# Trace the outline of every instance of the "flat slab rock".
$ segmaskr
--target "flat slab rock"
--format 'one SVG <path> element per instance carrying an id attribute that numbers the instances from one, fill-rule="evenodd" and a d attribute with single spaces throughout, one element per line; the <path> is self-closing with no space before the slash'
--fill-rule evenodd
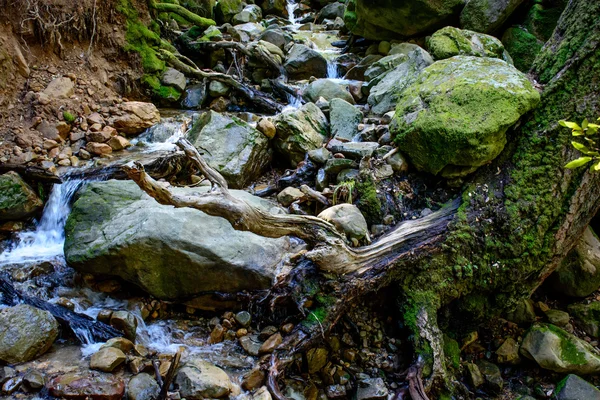
<path id="1" fill-rule="evenodd" d="M 125 386 L 122 380 L 109 374 L 90 373 L 85 375 L 81 374 L 70 373 L 56 377 L 48 382 L 47 387 L 51 396 L 72 400 L 82 400 L 86 399 L 101 400 L 119 400 L 123 398 L 125 391 Z"/>

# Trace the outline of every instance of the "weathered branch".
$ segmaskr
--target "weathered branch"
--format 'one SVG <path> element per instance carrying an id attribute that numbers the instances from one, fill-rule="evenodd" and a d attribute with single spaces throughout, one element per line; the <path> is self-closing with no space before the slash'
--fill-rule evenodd
<path id="1" fill-rule="evenodd" d="M 196 14 L 177 4 L 156 2 L 156 0 L 148 0 L 150 8 L 154 9 L 159 12 L 169 12 L 174 13 L 178 15 L 199 27 L 205 29 L 211 26 L 216 25 L 215 21 L 211 19 L 202 17 Z"/>

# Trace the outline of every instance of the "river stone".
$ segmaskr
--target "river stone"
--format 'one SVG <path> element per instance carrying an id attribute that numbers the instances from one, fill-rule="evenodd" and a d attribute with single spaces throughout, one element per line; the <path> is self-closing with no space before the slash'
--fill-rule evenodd
<path id="1" fill-rule="evenodd" d="M 67 99 L 74 95 L 74 83 L 70 78 L 66 77 L 59 77 L 52 80 L 44 90 L 43 93 L 52 99 Z"/>
<path id="2" fill-rule="evenodd" d="M 554 398 L 557 400 L 600 400 L 600 391 L 594 386 L 578 376 L 577 375 L 569 374 L 557 384 Z"/>
<path id="3" fill-rule="evenodd" d="M 572 373 L 582 375 L 600 373 L 600 353 L 593 346 L 569 333 L 553 325 L 549 324 L 535 323 L 526 334 L 521 345 L 520 351 L 522 355 L 537 362 L 542 368 L 561 373 Z"/>
<path id="4" fill-rule="evenodd" d="M 368 228 L 366 220 L 358 208 L 352 204 L 339 204 L 326 209 L 319 214 L 318 217 L 333 224 L 339 231 L 344 233 L 350 239 L 355 239 L 360 240 L 366 237 L 368 233 Z"/>
<path id="5" fill-rule="evenodd" d="M 230 89 L 230 87 L 221 82 L 217 81 L 211 81 L 209 85 L 209 94 L 211 97 L 215 97 L 224 96 L 228 94 Z"/>
<path id="6" fill-rule="evenodd" d="M 160 393 L 160 387 L 154 378 L 150 375 L 146 373 L 140 373 L 131 378 L 127 385 L 127 395 L 129 400 L 156 400 Z"/>
<path id="7" fill-rule="evenodd" d="M 163 73 L 161 79 L 163 85 L 173 87 L 181 91 L 185 90 L 186 84 L 186 79 L 184 74 L 177 70 L 169 67 Z"/>
<path id="8" fill-rule="evenodd" d="M 260 7 L 254 4 L 250 4 L 245 6 L 243 10 L 233 16 L 232 20 L 232 24 L 244 24 L 250 22 L 259 22 L 262 18 L 262 11 Z"/>
<path id="9" fill-rule="evenodd" d="M 348 67 L 348 70 L 345 74 L 344 79 L 351 80 L 363 81 L 366 79 L 364 75 L 367 69 L 374 63 L 384 57 L 378 54 L 372 54 L 364 57 L 357 63 Z"/>
<path id="10" fill-rule="evenodd" d="M 326 117 L 320 109 L 313 103 L 308 103 L 297 109 L 284 111 L 273 119 L 276 129 L 276 135 L 273 141 L 275 149 L 286 158 L 294 168 L 299 162 L 303 161 L 307 152 L 314 149 L 320 148 L 328 133 L 329 125 Z"/>
<path id="11" fill-rule="evenodd" d="M 16 306 L 5 308 L 0 311 L 0 360 L 4 361 L 11 364 L 29 361 L 43 354 L 48 351 L 58 336 L 58 324 L 54 317 L 48 312 L 25 304 L 20 304 Z"/>
<path id="12" fill-rule="evenodd" d="M 353 104 L 355 103 L 354 99 L 350 93 L 348 88 L 348 84 L 344 83 L 340 83 L 330 79 L 318 79 L 308 85 L 304 93 L 304 98 L 309 101 L 316 103 L 321 97 L 330 103 L 334 99 L 342 99 L 349 103 Z"/>
<path id="13" fill-rule="evenodd" d="M 512 60 L 504 48 L 502 42 L 498 39 L 492 36 L 468 30 L 462 30 L 454 27 L 448 26 L 434 33 L 428 40 L 428 49 L 434 59 L 439 60 L 445 59 L 460 55 L 503 59 L 508 63 L 512 64 Z"/>
<path id="14" fill-rule="evenodd" d="M 344 15 L 345 7 L 344 3 L 338 2 L 337 1 L 326 5 L 319 11 L 316 17 L 316 23 L 321 24 L 325 19 L 334 20 L 339 17 L 343 17 Z"/>
<path id="15" fill-rule="evenodd" d="M 242 348 L 250 355 L 255 356 L 259 356 L 259 351 L 262 345 L 262 343 L 259 339 L 258 335 L 254 334 L 255 335 L 247 335 L 239 338 L 239 342 Z"/>
<path id="16" fill-rule="evenodd" d="M 101 348 L 106 348 L 111 347 L 116 348 L 120 350 L 124 353 L 128 353 L 130 351 L 134 348 L 134 346 L 133 342 L 126 338 L 120 337 L 116 337 L 118 338 L 113 338 L 107 341 Z"/>
<path id="17" fill-rule="evenodd" d="M 184 364 L 179 370 L 175 379 L 175 383 L 179 386 L 181 396 L 189 400 L 200 400 L 208 398 L 223 398 L 228 396 L 231 392 L 232 388 L 232 384 L 227 374 L 221 369 L 208 362 L 197 358 L 193 358 Z"/>
<path id="18" fill-rule="evenodd" d="M 519 120 L 522 115 L 536 107 L 540 100 L 540 95 L 524 74 L 500 59 L 457 56 L 452 58 L 439 61 L 424 69 L 415 82 L 407 87 L 399 94 L 398 105 L 390 129 L 400 150 L 409 157 L 412 165 L 421 170 L 448 178 L 465 176 L 498 156 L 506 144 L 506 131 Z"/>
<path id="19" fill-rule="evenodd" d="M 126 311 L 115 311 L 111 314 L 110 321 L 110 325 L 123 332 L 126 338 L 134 342 L 136 337 L 137 324 L 137 320 L 134 314 L 130 312 Z"/>
<path id="20" fill-rule="evenodd" d="M 288 34 L 284 33 L 282 29 L 277 26 L 271 26 L 264 30 L 259 37 L 260 41 L 265 41 L 271 43 L 281 49 L 283 49 L 292 39 Z"/>
<path id="21" fill-rule="evenodd" d="M 320 347 L 308 350 L 306 354 L 306 358 L 308 366 L 308 372 L 312 374 L 317 372 L 323 368 L 328 362 L 328 357 L 329 353 L 327 349 Z"/>
<path id="22" fill-rule="evenodd" d="M 349 158 L 359 160 L 367 156 L 372 156 L 375 151 L 380 145 L 376 142 L 349 142 L 347 143 L 336 144 L 330 147 L 331 151 L 334 153 L 340 153 Z"/>
<path id="23" fill-rule="evenodd" d="M 393 69 L 400 64 L 406 61 L 409 57 L 405 54 L 394 54 L 386 56 L 370 65 L 366 70 L 364 74 L 365 80 L 371 82 L 378 77 L 387 72 Z"/>
<path id="24" fill-rule="evenodd" d="M 380 40 L 397 39 L 421 35 L 432 31 L 443 26 L 450 25 L 458 16 L 466 0 L 404 0 L 400 2 L 392 0 L 353 0 L 348 2 L 344 18 L 347 27 L 355 34 L 369 39 Z"/>
<path id="25" fill-rule="evenodd" d="M 300 190 L 291 186 L 289 186 L 281 191 L 277 196 L 278 202 L 285 207 L 289 207 L 291 204 L 305 196 L 303 192 Z"/>
<path id="26" fill-rule="evenodd" d="M 519 346 L 517 342 L 512 338 L 508 337 L 503 343 L 496 351 L 498 359 L 498 363 L 503 364 L 517 364 L 521 361 L 519 355 Z"/>
<path id="27" fill-rule="evenodd" d="M 588 227 L 573 249 L 570 251 L 556 271 L 548 278 L 547 284 L 557 293 L 575 297 L 585 297 L 596 291 L 600 286 L 600 241 L 592 229 Z"/>
<path id="28" fill-rule="evenodd" d="M 271 155 L 268 138 L 259 131 L 237 117 L 224 115 L 211 110 L 200 117 L 185 136 L 203 154 L 208 164 L 222 174 L 232 188 L 242 188 L 246 186 L 252 181 L 261 176 L 270 163 Z"/>
<path id="29" fill-rule="evenodd" d="M 265 0 L 260 4 L 262 9 L 265 14 L 273 14 L 282 17 L 288 17 L 287 4 L 288 4 L 286 0 Z"/>
<path id="30" fill-rule="evenodd" d="M 358 382 L 356 394 L 356 400 L 383 400 L 387 399 L 389 393 L 385 383 L 382 378 L 368 378 L 370 379 L 365 379 Z"/>
<path id="31" fill-rule="evenodd" d="M 511 15 L 524 0 L 469 0 L 466 4 L 461 13 L 460 18 L 461 27 L 478 32 L 489 33 L 496 31 Z"/>
<path id="32" fill-rule="evenodd" d="M 565 327 L 570 321 L 570 317 L 568 313 L 560 310 L 551 309 L 546 311 L 545 312 L 546 316 L 551 324 L 561 327 Z"/>
<path id="33" fill-rule="evenodd" d="M 284 67 L 290 78 L 296 80 L 307 79 L 313 76 L 317 78 L 321 78 L 327 76 L 327 60 L 319 53 L 302 44 L 295 44 L 289 52 L 285 60 Z"/>
<path id="34" fill-rule="evenodd" d="M 14 171 L 10 171 L 0 176 L 0 221 L 17 220 L 31 216 L 37 212 L 43 205 L 42 201 L 29 185 Z"/>
<path id="35" fill-rule="evenodd" d="M 479 368 L 476 364 L 470 363 L 466 363 L 466 369 L 465 374 L 470 384 L 475 388 L 482 386 L 486 382 Z"/>
<path id="36" fill-rule="evenodd" d="M 32 369 L 27 371 L 23 377 L 23 382 L 26 388 L 31 391 L 37 391 L 43 388 L 45 383 L 45 379 L 41 372 L 36 370 Z"/>
<path id="37" fill-rule="evenodd" d="M 600 301 L 594 301 L 588 304 L 572 304 L 568 306 L 569 312 L 573 315 L 575 324 L 577 326 L 590 336 L 596 338 L 600 337 Z"/>
<path id="38" fill-rule="evenodd" d="M 201 109 L 207 98 L 207 88 L 206 81 L 202 83 L 196 84 L 186 87 L 185 96 L 182 102 L 182 106 L 186 108 L 193 109 Z"/>
<path id="39" fill-rule="evenodd" d="M 485 380 L 485 384 L 488 388 L 488 389 L 494 393 L 500 393 L 502 390 L 504 382 L 499 368 L 494 364 L 488 361 L 484 360 L 477 360 L 476 364 Z"/>
<path id="40" fill-rule="evenodd" d="M 363 121 L 363 115 L 361 111 L 355 107 L 351 103 L 339 98 L 333 98 L 330 103 L 330 112 L 331 134 L 335 139 L 346 141 L 351 141 L 358 133 L 358 125 Z"/>
<path id="41" fill-rule="evenodd" d="M 98 400 L 121 400 L 125 393 L 125 385 L 121 379 L 111 375 L 94 372 L 87 372 L 84 374 L 70 373 L 58 376 L 48 382 L 47 387 L 51 396 L 58 398 L 72 400 L 85 400 L 89 399 Z"/>
<path id="42" fill-rule="evenodd" d="M 115 117 L 111 125 L 121 133 L 132 135 L 138 134 L 142 132 L 146 129 L 160 122 L 160 113 L 154 104 L 151 103 L 131 101 L 133 102 L 125 102 L 120 104 L 119 107 L 122 112 L 122 114 Z"/>
<path id="43" fill-rule="evenodd" d="M 433 63 L 432 57 L 424 50 L 418 46 L 409 44 L 403 44 L 403 46 L 398 46 L 393 49 L 398 52 L 391 56 L 401 57 L 405 60 L 392 69 L 378 76 L 373 80 L 368 99 L 368 103 L 372 108 L 372 112 L 379 115 L 382 115 L 391 110 L 397 105 L 398 94 L 414 81 L 423 69 L 429 66 Z"/>
<path id="44" fill-rule="evenodd" d="M 106 372 L 111 372 L 126 361 L 126 357 L 124 353 L 117 348 L 111 347 L 104 347 L 92 355 L 90 362 L 90 368 Z"/>
<path id="45" fill-rule="evenodd" d="M 66 225 L 65 254 L 68 264 L 80 272 L 119 277 L 136 285 L 158 298 L 166 300 L 187 299 L 206 291 L 235 292 L 269 288 L 275 275 L 276 267 L 285 255 L 289 245 L 288 238 L 271 239 L 262 237 L 249 232 L 235 231 L 226 219 L 209 216 L 200 211 L 188 208 L 176 208 L 161 205 L 140 190 L 133 181 L 112 181 L 91 183 L 79 192 Z M 231 190 L 233 195 L 265 210 L 277 213 L 282 211 L 271 203 L 241 191 Z M 207 192 L 207 187 L 194 188 L 177 188 L 172 190 L 181 195 Z"/>

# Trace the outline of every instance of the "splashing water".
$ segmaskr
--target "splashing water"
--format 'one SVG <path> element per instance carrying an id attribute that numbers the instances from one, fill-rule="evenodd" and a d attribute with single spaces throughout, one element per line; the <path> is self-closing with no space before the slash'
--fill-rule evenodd
<path id="1" fill-rule="evenodd" d="M 333 60 L 328 60 L 327 63 L 327 78 L 330 79 L 337 79 L 341 78 L 340 74 L 339 73 L 337 63 Z"/>
<path id="2" fill-rule="evenodd" d="M 180 138 L 184 137 L 187 130 L 191 123 L 192 118 L 166 118 L 159 123 L 149 128 L 137 138 L 130 142 L 134 145 L 142 144 L 145 148 L 144 152 L 152 152 L 164 150 L 173 150 L 177 148 L 175 144 Z"/>
<path id="3" fill-rule="evenodd" d="M 55 184 L 43 212 L 42 218 L 34 231 L 23 232 L 18 235 L 16 240 L 11 247 L 0 255 L 0 265 L 9 264 L 19 264 L 29 262 L 37 262 L 55 259 L 63 256 L 64 237 L 64 226 L 71 209 L 71 199 L 78 189 L 82 184 L 82 180 L 68 180 L 61 184 Z"/>
<path id="4" fill-rule="evenodd" d="M 295 13 L 295 12 L 298 8 L 299 4 L 293 0 L 287 0 L 287 2 L 286 9 L 288 13 L 288 17 L 289 21 L 292 26 L 297 26 L 298 24 L 296 20 Z"/>

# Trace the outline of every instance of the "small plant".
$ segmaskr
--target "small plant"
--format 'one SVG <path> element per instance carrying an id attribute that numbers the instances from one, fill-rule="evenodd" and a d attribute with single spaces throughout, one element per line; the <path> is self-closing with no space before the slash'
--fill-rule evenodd
<path id="1" fill-rule="evenodd" d="M 334 190 L 333 197 L 333 204 L 335 205 L 341 203 L 348 203 L 353 204 L 353 193 L 355 185 L 355 181 L 353 180 L 343 182 L 336 186 Z"/>
<path id="2" fill-rule="evenodd" d="M 76 119 L 76 117 L 74 115 L 67 111 L 64 111 L 63 113 L 63 117 L 66 122 L 70 124 L 72 124 Z"/>
<path id="3" fill-rule="evenodd" d="M 591 162 L 592 164 L 590 169 L 593 171 L 600 171 L 600 146 L 593 137 L 598 134 L 598 132 L 600 125 L 591 123 L 586 119 L 582 122 L 581 126 L 576 123 L 562 120 L 558 122 L 562 126 L 572 129 L 572 136 L 583 138 L 583 142 L 573 141 L 571 143 L 574 148 L 581 152 L 584 156 L 572 161 L 565 165 L 565 168 L 574 169 L 585 165 Z"/>

